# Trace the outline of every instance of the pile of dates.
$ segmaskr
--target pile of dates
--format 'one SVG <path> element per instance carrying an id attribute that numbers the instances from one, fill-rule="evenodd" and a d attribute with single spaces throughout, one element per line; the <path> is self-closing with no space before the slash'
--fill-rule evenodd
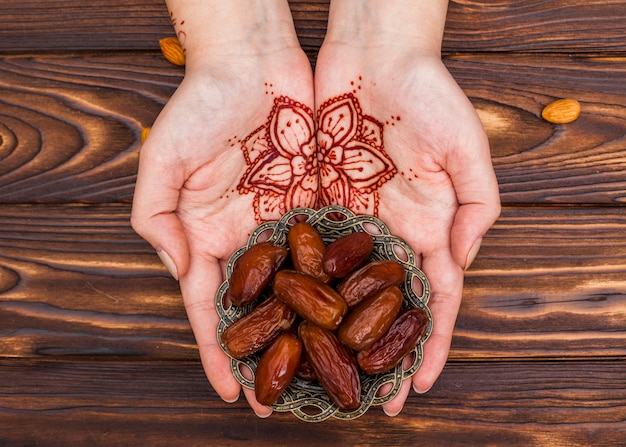
<path id="1" fill-rule="evenodd" d="M 374 248 L 372 236 L 365 232 L 355 232 L 339 238 L 326 246 L 319 232 L 307 222 L 299 222 L 291 227 L 288 234 L 289 249 L 266 242 L 254 244 L 236 261 L 229 282 L 228 296 L 234 306 L 245 306 L 257 301 L 256 307 L 222 331 L 221 340 L 231 357 L 241 359 L 257 352 L 261 353 L 255 374 L 255 396 L 264 405 L 274 405 L 296 374 L 301 379 L 318 381 L 335 404 L 342 410 L 352 410 L 360 405 L 361 389 L 360 373 L 375 374 L 390 370 L 415 348 L 427 328 L 428 316 L 419 307 L 402 310 L 403 296 L 400 287 L 405 279 L 404 266 L 392 260 L 368 260 Z M 269 297 L 261 301 L 261 295 Z"/>

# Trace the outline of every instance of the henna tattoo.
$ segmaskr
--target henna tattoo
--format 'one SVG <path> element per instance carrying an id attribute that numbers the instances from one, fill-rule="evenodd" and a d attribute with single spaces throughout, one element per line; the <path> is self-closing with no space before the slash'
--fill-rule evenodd
<path id="1" fill-rule="evenodd" d="M 238 186 L 239 194 L 254 193 L 253 206 L 257 222 L 274 219 L 297 206 L 316 207 L 318 190 L 318 161 L 316 155 L 313 111 L 305 105 L 285 96 L 274 99 L 274 105 L 266 122 L 240 142 L 247 168 Z M 267 89 L 271 88 L 272 84 L 266 84 Z"/>
<path id="2" fill-rule="evenodd" d="M 361 88 L 360 81 L 362 80 L 362 77 L 360 76 L 359 75 L 358 80 L 359 82 L 351 81 L 350 84 L 352 89 L 352 93 L 355 94 L 356 94 L 358 90 L 361 90 L 362 86 Z"/>
<path id="3" fill-rule="evenodd" d="M 412 182 L 415 179 L 419 179 L 419 175 L 411 168 L 409 168 L 408 173 L 403 171 L 400 172 L 400 175 L 405 178 L 408 182 Z"/>
<path id="4" fill-rule="evenodd" d="M 303 104 L 285 96 L 275 97 L 273 107 L 265 123 L 241 140 L 229 139 L 229 145 L 240 144 L 246 165 L 246 170 L 237 187 L 239 194 L 254 194 L 253 205 L 256 221 L 260 222 L 276 218 L 292 208 L 302 206 L 315 208 L 332 204 L 342 205 L 360 214 L 378 215 L 379 201 L 378 189 L 398 172 L 395 165 L 384 149 L 383 125 L 394 125 L 402 118 L 393 115 L 385 124 L 363 113 L 359 102 L 354 94 L 361 86 L 353 84 L 353 91 L 330 99 L 320 106 L 317 113 L 317 131 L 312 110 Z M 273 95 L 273 84 L 265 83 L 266 95 Z"/>
<path id="5" fill-rule="evenodd" d="M 378 215 L 379 195 L 377 190 L 397 173 L 397 169 L 384 149 L 383 124 L 374 118 L 362 112 L 359 102 L 352 92 L 330 99 L 319 108 L 317 138 L 320 179 L 320 205 L 338 204 L 346 207 L 358 213 Z M 400 120 L 399 116 L 393 119 Z"/>
<path id="6" fill-rule="evenodd" d="M 176 35 L 182 47 L 183 53 L 186 53 L 186 48 L 185 44 L 186 38 L 186 32 L 182 30 L 185 20 L 178 21 L 177 17 L 174 15 L 173 11 L 170 11 L 170 20 L 172 25 L 176 31 Z"/>

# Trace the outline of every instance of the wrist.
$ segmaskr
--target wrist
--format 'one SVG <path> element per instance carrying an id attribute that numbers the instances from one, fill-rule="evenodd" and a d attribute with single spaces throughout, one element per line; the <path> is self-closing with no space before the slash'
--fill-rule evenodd
<path id="1" fill-rule="evenodd" d="M 370 0 L 366 1 L 356 0 L 332 0 L 330 8 L 327 34 L 324 43 L 336 43 L 365 48 L 372 47 L 398 47 L 411 48 L 421 52 L 440 56 L 448 2 L 444 0 Z"/>
<path id="2" fill-rule="evenodd" d="M 258 0 L 234 1 L 212 0 L 166 0 L 172 24 L 184 50 L 188 69 L 201 65 L 208 61 L 231 57 L 242 58 L 262 55 L 287 49 L 300 48 L 287 0 Z"/>

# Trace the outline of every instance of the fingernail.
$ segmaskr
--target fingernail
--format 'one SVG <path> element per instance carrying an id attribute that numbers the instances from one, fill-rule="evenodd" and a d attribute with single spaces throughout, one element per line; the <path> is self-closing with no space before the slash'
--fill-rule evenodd
<path id="1" fill-rule="evenodd" d="M 267 410 L 270 411 L 266 413 L 256 412 L 256 413 L 258 417 L 263 419 L 267 418 L 273 414 L 273 410 L 269 409 Z"/>
<path id="2" fill-rule="evenodd" d="M 473 262 L 479 251 L 481 246 L 482 240 L 482 238 L 478 238 L 480 239 L 477 239 L 468 253 L 465 265 L 464 270 L 467 270 Z"/>
<path id="3" fill-rule="evenodd" d="M 174 278 L 174 279 L 178 280 L 177 268 L 174 262 L 167 252 L 160 248 L 156 250 L 157 254 L 168 271 Z"/>
<path id="4" fill-rule="evenodd" d="M 239 399 L 239 394 L 237 394 L 234 398 L 230 399 L 222 398 L 224 401 L 225 402 L 231 404 L 237 402 Z"/>
<path id="5" fill-rule="evenodd" d="M 396 416 L 402 411 L 403 407 L 402 407 L 396 411 L 393 412 L 389 411 L 388 410 L 383 408 L 384 413 L 388 416 L 390 417 L 394 417 Z"/>
<path id="6" fill-rule="evenodd" d="M 419 389 L 414 385 L 413 384 L 413 388 L 416 393 L 420 394 L 424 394 L 428 392 L 432 387 L 432 386 L 425 389 Z"/>

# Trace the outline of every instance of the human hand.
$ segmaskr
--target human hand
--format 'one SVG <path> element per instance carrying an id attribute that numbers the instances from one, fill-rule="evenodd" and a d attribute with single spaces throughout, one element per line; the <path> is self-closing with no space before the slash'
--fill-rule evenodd
<path id="1" fill-rule="evenodd" d="M 320 205 L 340 204 L 358 213 L 376 215 L 388 224 L 391 232 L 403 238 L 421 257 L 421 267 L 431 282 L 430 308 L 433 316 L 433 331 L 424 348 L 423 364 L 412 380 L 413 388 L 421 394 L 431 388 L 445 365 L 461 300 L 464 272 L 478 251 L 482 237 L 500 213 L 499 193 L 491 161 L 488 142 L 480 121 L 470 102 L 441 62 L 437 39 L 409 39 L 398 26 L 384 34 L 384 13 L 376 16 L 377 33 L 368 33 L 359 28 L 369 23 L 367 10 L 356 14 L 350 1 L 332 3 L 328 35 L 318 57 L 315 76 L 315 92 L 318 120 L 317 138 L 320 163 Z M 389 416 L 399 413 L 409 393 L 411 382 L 406 381 L 395 399 L 382 407 Z M 354 17 L 362 21 L 357 26 L 336 18 Z M 375 1 L 366 5 L 376 11 Z"/>
<path id="2" fill-rule="evenodd" d="M 194 20 L 201 22 L 197 26 L 207 26 L 201 19 L 203 9 L 187 10 L 186 20 L 177 18 L 177 30 L 188 44 L 186 74 L 178 89 L 161 112 L 142 148 L 131 219 L 133 228 L 153 246 L 174 277 L 179 280 L 186 311 L 195 336 L 206 375 L 217 393 L 226 401 L 233 402 L 239 397 L 241 387 L 232 374 L 229 360 L 217 343 L 218 316 L 215 310 L 215 295 L 224 278 L 225 264 L 232 253 L 245 244 L 250 233 L 260 221 L 277 219 L 290 208 L 301 206 L 314 206 L 317 199 L 317 176 L 312 164 L 315 149 L 312 72 L 308 59 L 300 48 L 292 27 L 268 43 L 278 27 L 268 23 L 268 14 L 279 16 L 281 23 L 290 12 L 285 2 L 280 11 L 263 12 L 264 22 L 247 28 L 245 24 L 231 25 L 244 36 L 242 42 L 233 40 L 233 34 L 222 33 L 230 42 L 215 42 L 222 37 L 208 36 L 203 46 L 191 40 L 200 38 L 202 30 L 193 30 Z M 271 410 L 257 402 L 252 391 L 244 388 L 244 394 L 258 416 L 269 416 Z M 244 12 L 219 18 L 219 23 L 226 26 L 233 16 L 241 22 Z M 228 2 L 215 9 L 221 11 L 238 5 Z M 253 8 L 247 1 L 245 9 Z"/>

